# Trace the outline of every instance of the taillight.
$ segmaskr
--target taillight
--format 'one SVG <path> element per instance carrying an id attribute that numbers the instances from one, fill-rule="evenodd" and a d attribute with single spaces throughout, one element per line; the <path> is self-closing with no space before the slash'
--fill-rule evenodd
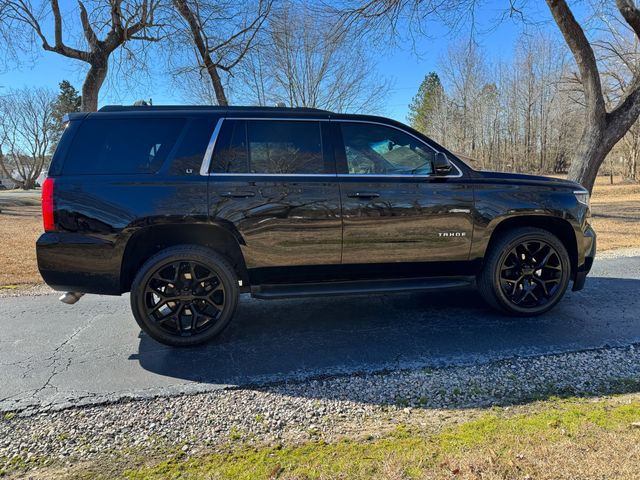
<path id="1" fill-rule="evenodd" d="M 42 186 L 42 211 L 43 223 L 45 232 L 55 231 L 54 210 L 54 178 L 46 178 Z"/>

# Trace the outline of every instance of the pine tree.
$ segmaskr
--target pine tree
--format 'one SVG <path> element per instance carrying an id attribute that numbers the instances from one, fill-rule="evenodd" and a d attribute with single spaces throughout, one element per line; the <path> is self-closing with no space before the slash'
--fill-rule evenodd
<path id="1" fill-rule="evenodd" d="M 408 120 L 413 128 L 424 133 L 428 133 L 432 125 L 433 116 L 440 102 L 444 96 L 444 90 L 438 75 L 432 71 L 427 74 L 423 80 L 416 95 L 413 98 L 409 108 Z"/>
<path id="2" fill-rule="evenodd" d="M 54 150 L 64 130 L 64 126 L 63 117 L 68 113 L 80 111 L 82 99 L 78 92 L 69 81 L 63 80 L 59 85 L 60 90 L 54 105 L 52 116 L 53 116 L 55 123 Z"/>

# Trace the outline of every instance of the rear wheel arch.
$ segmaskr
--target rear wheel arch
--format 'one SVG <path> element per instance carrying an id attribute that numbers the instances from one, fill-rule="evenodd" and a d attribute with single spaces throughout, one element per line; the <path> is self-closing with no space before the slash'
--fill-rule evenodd
<path id="1" fill-rule="evenodd" d="M 551 233 L 561 241 L 567 250 L 570 259 L 571 275 L 572 280 L 577 272 L 578 258 L 577 240 L 575 232 L 571 224 L 567 220 L 560 218 L 541 215 L 523 215 L 504 219 L 497 224 L 492 231 L 491 235 L 486 247 L 485 256 L 505 232 L 518 228 L 525 227 L 533 227 L 545 230 Z"/>
<path id="2" fill-rule="evenodd" d="M 234 269 L 238 278 L 243 281 L 243 285 L 248 286 L 248 275 L 246 266 L 240 246 L 241 240 L 226 227 L 216 224 L 171 224 L 146 227 L 135 232 L 127 241 L 122 260 L 120 274 L 120 287 L 122 292 L 129 291 L 136 274 L 145 262 L 155 254 L 167 248 L 182 245 L 195 245 L 205 247 L 222 255 L 227 259 Z"/>

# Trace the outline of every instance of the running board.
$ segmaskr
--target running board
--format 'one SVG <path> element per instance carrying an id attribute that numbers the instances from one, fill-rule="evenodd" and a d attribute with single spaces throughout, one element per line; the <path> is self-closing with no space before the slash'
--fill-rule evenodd
<path id="1" fill-rule="evenodd" d="M 351 295 L 377 293 L 393 293 L 463 288 L 473 286 L 474 277 L 458 277 L 456 278 L 423 278 L 401 279 L 373 280 L 288 284 L 265 284 L 251 287 L 252 296 L 261 299 L 280 299 L 296 297 Z"/>

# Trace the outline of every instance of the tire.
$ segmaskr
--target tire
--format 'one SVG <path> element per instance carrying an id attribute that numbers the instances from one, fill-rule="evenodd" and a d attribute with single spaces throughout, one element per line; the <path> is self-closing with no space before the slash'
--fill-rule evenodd
<path id="1" fill-rule="evenodd" d="M 181 245 L 162 250 L 147 260 L 137 273 L 131 288 L 131 308 L 136 321 L 142 330 L 158 342 L 171 346 L 182 347 L 193 346 L 207 342 L 222 332 L 232 318 L 237 306 L 239 292 L 237 275 L 228 260 L 223 256 L 207 248 L 191 245 Z"/>
<path id="2" fill-rule="evenodd" d="M 514 316 L 534 316 L 542 314 L 554 307 L 563 297 L 569 283 L 571 265 L 569 256 L 563 243 L 554 235 L 548 231 L 539 228 L 523 227 L 504 232 L 493 244 L 485 257 L 484 266 L 477 279 L 478 288 L 482 296 L 487 303 L 501 312 Z"/>

